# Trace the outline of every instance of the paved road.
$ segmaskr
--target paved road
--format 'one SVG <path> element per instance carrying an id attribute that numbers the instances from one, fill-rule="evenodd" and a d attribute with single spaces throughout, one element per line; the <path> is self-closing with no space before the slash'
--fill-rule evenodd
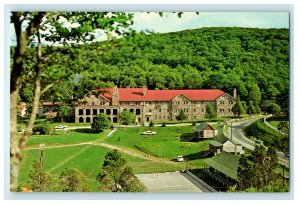
<path id="1" fill-rule="evenodd" d="M 229 128 L 227 130 L 227 137 L 231 138 L 231 134 L 232 136 L 232 140 L 237 143 L 242 145 L 242 146 L 247 148 L 251 150 L 254 150 L 255 148 L 255 142 L 247 138 L 244 134 L 243 129 L 244 129 L 251 124 L 261 118 L 259 117 L 257 118 L 251 118 L 246 120 L 240 121 L 232 122 L 232 129 L 231 126 L 230 128 L 231 124 L 229 124 Z M 277 154 L 281 164 L 288 166 L 289 164 L 289 158 L 286 157 L 283 153 L 278 151 Z"/>

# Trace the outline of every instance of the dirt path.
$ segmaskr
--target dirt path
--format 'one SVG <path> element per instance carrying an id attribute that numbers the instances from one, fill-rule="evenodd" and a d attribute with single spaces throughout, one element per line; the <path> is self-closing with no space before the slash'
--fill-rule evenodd
<path id="1" fill-rule="evenodd" d="M 51 173 L 52 172 L 59 167 L 71 160 L 77 156 L 82 153 L 87 149 L 91 147 L 89 146 L 87 146 L 83 148 L 75 154 L 71 155 L 73 156 L 68 157 L 64 160 L 58 164 L 47 171 L 47 173 Z"/>
<path id="2" fill-rule="evenodd" d="M 74 158 L 92 146 L 89 145 L 100 146 L 110 149 L 115 149 L 123 153 L 127 154 L 131 156 L 136 157 L 155 162 L 167 164 L 178 165 L 178 163 L 167 160 L 167 159 L 155 157 L 148 154 L 131 149 L 117 146 L 101 142 L 98 140 L 99 141 L 94 141 L 81 143 L 65 145 L 46 146 L 44 149 L 50 149 L 61 148 L 78 146 L 87 145 L 86 147 L 85 147 L 75 154 L 71 156 L 66 158 L 66 159 L 50 169 L 46 172 L 50 173 L 62 165 L 66 163 Z M 35 148 L 26 148 L 26 150 L 39 149 L 41 149 L 37 147 Z"/>

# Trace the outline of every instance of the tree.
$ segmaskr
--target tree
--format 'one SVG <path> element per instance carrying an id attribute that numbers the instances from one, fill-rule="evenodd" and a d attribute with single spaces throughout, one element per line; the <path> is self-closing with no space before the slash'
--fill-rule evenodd
<path id="1" fill-rule="evenodd" d="M 254 105 L 258 110 L 259 108 L 259 103 L 260 105 L 261 99 L 261 94 L 259 86 L 255 83 L 253 83 L 249 92 L 249 99 L 251 102 L 252 100 Z M 257 111 L 259 112 L 261 110 Z"/>
<path id="2" fill-rule="evenodd" d="M 211 103 L 209 103 L 206 107 L 206 112 L 205 117 L 208 118 L 210 119 L 208 120 L 210 120 L 217 117 L 217 115 Z"/>
<path id="3" fill-rule="evenodd" d="M 61 105 L 60 107 L 59 105 L 58 112 L 58 116 L 61 117 L 61 122 L 64 122 L 63 118 L 66 117 L 70 116 L 73 109 L 69 106 L 65 105 Z"/>
<path id="4" fill-rule="evenodd" d="M 106 129 L 110 128 L 111 124 L 111 122 L 108 118 L 106 114 L 102 113 L 98 114 L 100 115 L 95 116 L 91 125 L 91 128 L 96 132 L 102 132 Z"/>
<path id="5" fill-rule="evenodd" d="M 239 117 L 241 116 L 239 115 L 245 114 L 245 110 L 243 104 L 240 100 L 239 96 L 238 96 L 235 104 L 232 110 L 235 115 Z"/>
<path id="6" fill-rule="evenodd" d="M 278 166 L 278 157 L 275 150 L 270 146 L 267 151 L 263 145 L 256 145 L 255 150 L 250 154 L 252 155 L 246 156 L 242 155 L 239 161 L 239 166 L 237 171 L 238 175 L 238 179 L 240 183 L 242 190 L 252 187 L 258 189 L 259 191 L 265 188 L 266 186 L 274 184 L 277 180 L 277 174 L 275 171 Z"/>
<path id="7" fill-rule="evenodd" d="M 256 109 L 253 103 L 254 102 L 250 100 L 248 103 L 248 114 L 252 115 L 252 114 L 256 113 Z"/>
<path id="8" fill-rule="evenodd" d="M 184 111 L 181 109 L 179 113 L 176 117 L 176 119 L 182 122 L 182 120 L 184 120 L 188 118 Z"/>
<path id="9" fill-rule="evenodd" d="M 62 191 L 65 192 L 88 192 L 89 190 L 87 183 L 87 181 L 84 175 L 80 170 L 76 169 L 66 169 L 60 174 L 59 179 L 59 185 Z"/>
<path id="10" fill-rule="evenodd" d="M 273 113 L 271 114 L 278 115 L 281 111 L 281 107 L 277 104 L 275 102 L 271 102 L 273 103 L 268 104 L 266 108 L 266 111 L 269 113 Z"/>
<path id="11" fill-rule="evenodd" d="M 127 162 L 117 150 L 112 150 L 105 155 L 104 164 L 103 162 L 102 170 L 98 175 L 96 179 L 97 183 L 98 181 L 100 185 L 100 190 L 106 190 L 114 192 L 134 192 L 145 191 L 145 186 L 141 183 L 139 181 L 136 176 L 135 176 L 131 167 L 127 165 Z"/>
<path id="12" fill-rule="evenodd" d="M 128 110 L 124 110 L 119 116 L 119 120 L 120 120 L 122 124 L 128 125 L 133 122 L 135 122 L 135 117 L 133 113 L 132 113 Z"/>
<path id="13" fill-rule="evenodd" d="M 49 192 L 53 190 L 53 186 L 52 179 L 47 173 L 45 173 L 43 165 L 39 162 L 38 161 L 34 161 L 31 169 L 29 172 L 28 179 L 25 186 L 34 192 Z"/>
<path id="14" fill-rule="evenodd" d="M 43 70 L 49 66 L 44 66 L 47 59 L 43 54 L 42 39 L 48 42 L 48 45 L 52 44 L 61 44 L 65 45 L 95 40 L 95 35 L 94 30 L 99 29 L 103 30 L 107 33 L 113 32 L 120 36 L 125 36 L 131 33 L 131 29 L 133 14 L 127 13 L 112 13 L 109 15 L 105 12 L 94 12 L 90 13 L 84 12 L 29 12 L 13 12 L 10 19 L 15 28 L 16 40 L 17 44 L 15 48 L 11 71 L 10 86 L 10 139 L 11 143 L 10 150 L 10 187 L 11 191 L 16 191 L 19 168 L 19 164 L 22 157 L 22 152 L 27 142 L 32 130 L 36 117 L 40 97 L 57 82 L 67 77 L 69 73 L 62 71 L 61 73 L 58 68 L 49 71 L 53 74 L 43 74 Z M 32 111 L 26 130 L 19 140 L 17 137 L 17 120 L 16 109 L 20 87 L 26 77 L 27 73 L 32 73 L 31 80 L 34 84 L 34 94 L 33 98 Z M 33 66 L 30 66 L 26 71 L 26 63 L 25 59 L 30 43 L 36 48 L 36 58 Z M 48 83 L 42 88 L 43 76 Z M 52 50 L 48 50 L 48 54 L 54 56 L 56 53 Z M 68 26 L 71 24 L 78 24 L 75 26 Z M 59 60 L 62 58 L 56 57 L 54 58 Z M 64 64 L 61 68 L 66 66 Z"/>

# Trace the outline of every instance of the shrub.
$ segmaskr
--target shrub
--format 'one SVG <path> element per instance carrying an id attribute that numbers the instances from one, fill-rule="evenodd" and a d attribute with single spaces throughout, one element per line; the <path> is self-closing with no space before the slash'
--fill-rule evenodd
<path id="1" fill-rule="evenodd" d="M 163 122 L 161 127 L 166 127 L 166 122 Z"/>
<path id="2" fill-rule="evenodd" d="M 20 124 L 17 124 L 17 130 L 18 132 L 22 132 L 24 128 L 25 129 L 26 128 L 26 124 L 22 123 L 18 123 Z"/>
<path id="3" fill-rule="evenodd" d="M 49 135 L 53 133 L 51 130 L 50 126 L 48 125 L 50 124 L 44 123 L 46 124 L 42 124 L 34 126 L 32 130 L 32 133 L 36 135 Z"/>
<path id="4" fill-rule="evenodd" d="M 102 132 L 106 129 L 110 128 L 111 127 L 111 123 L 106 114 L 102 113 L 101 113 L 95 117 L 92 124 L 91 125 L 92 130 L 94 130 L 96 132 Z"/>
<path id="5" fill-rule="evenodd" d="M 150 121 L 149 126 L 152 127 L 154 126 L 154 122 L 152 121 Z"/>

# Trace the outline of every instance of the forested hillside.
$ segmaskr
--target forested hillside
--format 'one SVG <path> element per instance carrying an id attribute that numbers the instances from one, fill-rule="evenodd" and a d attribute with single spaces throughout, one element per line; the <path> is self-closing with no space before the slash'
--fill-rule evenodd
<path id="1" fill-rule="evenodd" d="M 232 93 L 233 88 L 237 88 L 239 94 L 242 100 L 247 100 L 249 90 L 255 82 L 259 87 L 262 94 L 262 99 L 274 99 L 282 106 L 288 107 L 287 103 L 289 91 L 289 29 L 263 29 L 241 28 L 202 28 L 200 29 L 162 34 L 152 34 L 145 36 L 133 38 L 118 39 L 111 48 L 103 50 L 105 42 L 82 45 L 72 49 L 71 55 L 64 54 L 64 62 L 60 65 L 54 67 L 65 66 L 75 70 L 65 82 L 53 87 L 52 92 L 45 94 L 44 99 L 61 100 L 70 99 L 71 95 L 77 99 L 88 91 L 100 87 L 117 85 L 121 87 L 137 87 L 146 86 L 150 89 L 180 89 L 217 88 Z M 26 96 L 21 94 L 21 98 L 26 101 Z"/>

